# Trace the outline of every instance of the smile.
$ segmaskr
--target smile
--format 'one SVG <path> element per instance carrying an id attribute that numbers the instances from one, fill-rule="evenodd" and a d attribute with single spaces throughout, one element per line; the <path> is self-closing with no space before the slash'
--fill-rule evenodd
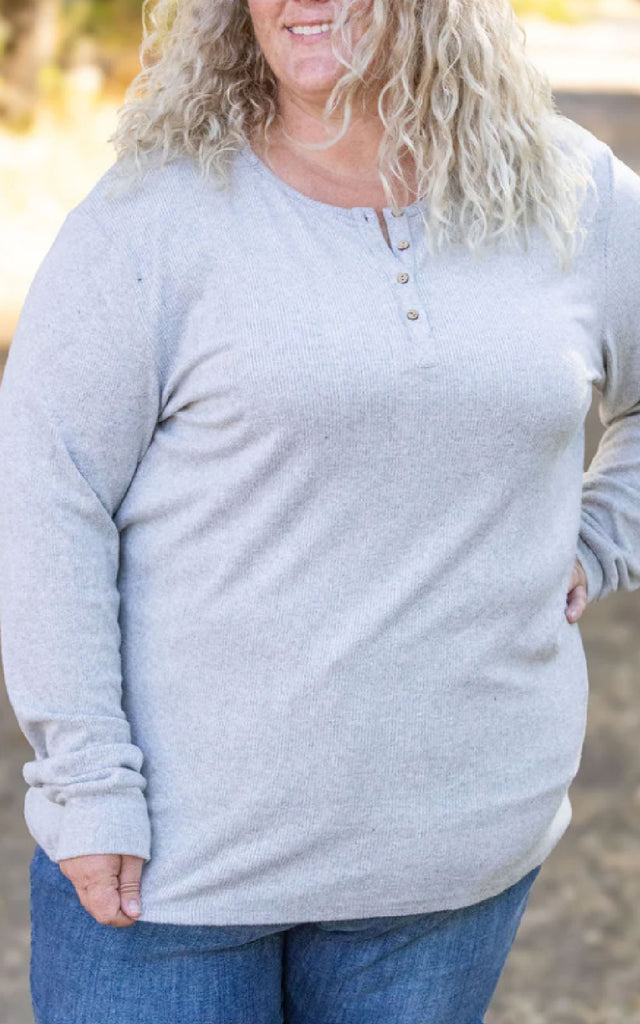
<path id="1" fill-rule="evenodd" d="M 332 27 L 332 23 L 322 23 L 324 24 L 306 25 L 288 26 L 287 31 L 295 35 L 301 35 L 308 36 L 325 34 L 331 31 Z"/>

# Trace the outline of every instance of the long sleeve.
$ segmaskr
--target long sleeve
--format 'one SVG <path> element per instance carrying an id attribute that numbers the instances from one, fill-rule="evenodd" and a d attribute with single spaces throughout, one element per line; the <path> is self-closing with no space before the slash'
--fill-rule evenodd
<path id="1" fill-rule="evenodd" d="M 640 587 L 640 177 L 618 158 L 611 154 L 610 205 L 605 249 L 603 335 L 605 378 L 600 390 L 599 417 L 605 429 L 595 456 L 583 477 L 582 509 L 577 554 L 585 569 L 588 581 L 588 602 L 598 600 L 617 590 L 630 591 Z"/>
<path id="2" fill-rule="evenodd" d="M 154 352 L 142 313 L 140 274 L 118 240 L 111 239 L 91 213 L 80 204 L 67 217 L 31 284 L 9 353 L 0 394 L 0 618 L 6 690 L 19 724 L 36 755 L 22 770 L 28 787 L 24 804 L 27 824 L 53 860 L 92 853 L 127 853 L 150 859 L 150 823 L 144 790 L 143 753 L 134 743 L 122 703 L 118 577 L 119 533 L 113 517 L 150 442 L 157 422 L 160 390 Z"/>

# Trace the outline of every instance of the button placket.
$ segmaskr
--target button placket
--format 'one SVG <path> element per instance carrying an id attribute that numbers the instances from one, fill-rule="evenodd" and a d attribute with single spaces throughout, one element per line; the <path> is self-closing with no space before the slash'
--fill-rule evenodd
<path id="1" fill-rule="evenodd" d="M 383 214 L 391 243 L 391 249 L 384 239 L 376 211 L 368 208 L 363 213 L 361 225 L 368 239 L 372 257 L 379 265 L 384 263 L 383 272 L 395 295 L 399 313 L 404 324 L 410 345 L 415 350 L 415 364 L 425 367 L 437 365 L 433 355 L 433 348 L 429 323 L 417 285 L 417 265 L 423 262 L 419 257 L 420 247 L 416 234 L 422 229 L 422 219 L 416 216 L 415 221 L 404 211 L 397 215 L 388 210 Z"/>
<path id="2" fill-rule="evenodd" d="M 386 218 L 387 224 L 392 242 L 395 242 L 395 247 L 401 255 L 399 257 L 402 262 L 411 261 L 413 276 L 407 270 L 403 270 L 396 275 L 396 284 L 402 286 L 400 301 L 406 303 L 405 314 L 408 321 L 413 323 L 419 320 L 421 315 L 420 301 L 413 283 L 415 276 L 415 264 L 411 230 L 408 217 L 404 212 L 400 214 L 391 214 L 392 219 Z M 396 239 L 392 236 L 397 233 Z"/>
<path id="3" fill-rule="evenodd" d="M 422 295 L 418 288 L 418 266 L 424 266 L 424 260 L 420 255 L 422 250 L 417 234 L 422 231 L 422 221 L 419 217 L 413 218 L 404 213 L 394 219 L 387 216 L 387 223 L 392 241 L 395 239 L 400 261 L 405 265 L 396 275 L 396 279 L 393 284 L 399 304 L 404 314 L 406 330 L 415 353 L 415 364 L 425 367 L 435 366 L 432 334 Z"/>
<path id="4" fill-rule="evenodd" d="M 362 212 L 361 226 L 374 255 L 382 259 L 382 253 L 388 265 L 396 275 L 402 269 L 405 262 L 405 254 L 410 248 L 407 219 L 403 213 L 398 219 L 384 214 L 391 247 L 387 243 L 384 239 L 377 212 L 373 209 L 366 208 Z"/>

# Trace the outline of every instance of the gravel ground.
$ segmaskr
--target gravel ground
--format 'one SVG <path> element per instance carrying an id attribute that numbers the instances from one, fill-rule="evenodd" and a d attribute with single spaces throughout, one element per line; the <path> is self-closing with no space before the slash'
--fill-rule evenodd
<path id="1" fill-rule="evenodd" d="M 640 1024 L 640 758 L 637 751 L 640 728 L 640 592 L 615 595 L 589 606 L 580 623 L 589 668 L 590 694 L 588 727 L 580 770 L 572 788 L 573 820 L 563 838 L 542 867 L 486 1020 L 487 1024 Z M 28 988 L 29 924 L 28 897 L 28 864 L 34 845 L 21 818 L 24 789 L 20 768 L 33 754 L 19 732 L 4 692 L 0 687 L 0 847 L 3 868 L 0 879 L 0 1024 L 33 1024 Z M 590 129 L 640 172 L 640 95 L 557 93 L 558 107 Z M 595 398 L 587 422 L 587 463 L 592 456 L 601 433 Z"/>

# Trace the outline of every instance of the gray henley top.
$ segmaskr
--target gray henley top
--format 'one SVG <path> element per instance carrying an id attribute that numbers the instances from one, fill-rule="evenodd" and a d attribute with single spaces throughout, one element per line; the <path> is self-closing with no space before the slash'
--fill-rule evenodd
<path id="1" fill-rule="evenodd" d="M 231 186 L 218 190 L 186 157 L 154 170 L 128 195 L 111 194 L 115 163 L 68 215 L 31 285 L 11 347 L 0 394 L 0 619 L 7 694 L 36 756 L 24 766 L 27 828 L 53 860 L 106 851 L 142 856 L 142 920 L 190 924 L 248 924 L 381 916 L 461 907 L 501 892 L 546 858 L 571 821 L 569 787 L 578 769 L 586 726 L 588 680 L 580 628 L 565 618 L 565 599 L 576 553 L 588 572 L 588 601 L 640 586 L 640 178 L 600 141 L 575 124 L 572 133 L 590 155 L 597 184 L 582 206 L 587 238 L 568 274 L 537 229 L 529 252 L 503 246 L 476 260 L 460 245 L 429 256 L 417 203 L 397 217 L 385 210 L 391 249 L 371 208 L 340 208 L 308 198 L 278 178 L 247 147 L 234 158 Z M 584 474 L 584 427 L 595 384 L 605 433 L 589 471 Z"/>

